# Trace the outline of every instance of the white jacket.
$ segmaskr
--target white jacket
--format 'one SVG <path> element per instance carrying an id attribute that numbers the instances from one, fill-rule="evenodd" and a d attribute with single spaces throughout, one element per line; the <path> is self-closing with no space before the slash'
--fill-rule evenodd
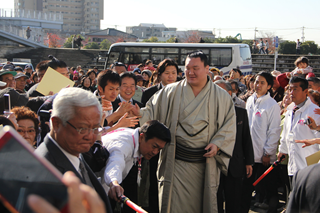
<path id="1" fill-rule="evenodd" d="M 318 151 L 319 151 L 319 145 L 317 144 L 303 148 L 301 143 L 295 143 L 295 140 L 310 139 L 320 137 L 320 133 L 317 131 L 311 130 L 308 126 L 303 123 L 309 116 L 313 118 L 318 126 L 320 122 L 320 115 L 314 114 L 314 109 L 319 108 L 317 105 L 313 104 L 309 98 L 308 99 L 305 104 L 299 109 L 295 113 L 293 121 L 292 122 L 292 117 L 293 109 L 295 105 L 294 102 L 287 107 L 287 111 L 285 117 L 280 143 L 279 152 L 289 154 L 288 171 L 288 175 L 291 176 L 295 174 L 299 170 L 307 167 L 306 157 Z M 291 142 L 289 135 L 291 131 L 293 135 L 293 139 Z"/>
<path id="2" fill-rule="evenodd" d="M 254 153 L 254 159 L 256 163 L 261 163 L 264 152 L 270 155 L 270 164 L 276 160 L 276 153 L 278 144 L 278 140 L 280 139 L 281 128 L 280 125 L 281 121 L 280 112 L 280 108 L 276 101 L 271 97 L 269 93 L 257 99 L 255 104 L 253 100 L 257 97 L 255 92 L 251 97 L 248 98 L 246 105 L 246 107 L 248 114 L 250 128 Z"/>
<path id="3" fill-rule="evenodd" d="M 104 182 L 108 185 L 113 181 L 117 180 L 119 184 L 123 181 L 129 172 L 136 161 L 138 157 L 142 157 L 139 151 L 139 128 L 135 129 L 127 128 L 119 128 L 105 135 L 101 138 L 104 147 L 109 151 L 110 155 L 105 169 L 104 176 Z"/>

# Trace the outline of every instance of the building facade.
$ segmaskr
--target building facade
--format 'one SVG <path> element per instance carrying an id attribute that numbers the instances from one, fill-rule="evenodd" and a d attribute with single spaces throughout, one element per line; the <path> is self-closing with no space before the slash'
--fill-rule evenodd
<path id="1" fill-rule="evenodd" d="M 162 34 L 162 38 L 163 40 L 167 40 L 171 38 L 177 38 L 178 42 L 192 42 L 192 39 L 199 40 L 200 42 L 200 38 L 204 39 L 206 38 L 214 40 L 215 39 L 215 35 L 213 31 L 207 31 L 193 30 L 190 30 L 186 31 L 163 31 Z"/>
<path id="2" fill-rule="evenodd" d="M 94 32 L 88 33 L 87 32 L 86 37 L 91 38 L 91 41 L 94 42 L 100 43 L 101 42 L 105 39 L 112 43 L 120 42 L 136 42 L 138 38 L 138 37 L 135 36 L 131 34 L 129 34 L 113 28 L 108 28 L 106 29 Z"/>
<path id="3" fill-rule="evenodd" d="M 133 35 L 137 36 L 140 39 L 144 39 L 152 37 L 162 37 L 162 32 L 165 31 L 176 31 L 176 28 L 168 28 L 163 24 L 152 24 L 142 23 L 138 26 L 130 26 L 126 27 L 126 32 Z"/>
<path id="4" fill-rule="evenodd" d="M 56 14 L 63 14 L 63 21 L 62 32 L 72 34 L 85 33 L 100 30 L 100 22 L 103 18 L 103 0 L 14 0 L 14 6 L 15 10 L 24 9 L 38 11 L 55 13 Z"/>

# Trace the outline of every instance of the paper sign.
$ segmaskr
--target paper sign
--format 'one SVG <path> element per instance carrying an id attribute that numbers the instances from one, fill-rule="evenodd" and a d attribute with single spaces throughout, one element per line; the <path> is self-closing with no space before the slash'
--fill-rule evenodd
<path id="1" fill-rule="evenodd" d="M 48 93 L 51 91 L 55 94 L 59 92 L 61 89 L 67 87 L 69 84 L 71 88 L 75 83 L 68 78 L 64 76 L 50 67 L 49 67 L 46 72 L 44 76 L 38 86 L 36 90 L 37 91 L 45 96 L 50 94 Z"/>
<path id="2" fill-rule="evenodd" d="M 319 162 L 320 158 L 320 151 L 319 151 L 317 152 L 316 152 L 313 154 L 306 157 L 307 164 L 308 166 L 313 164 L 317 164 Z"/>

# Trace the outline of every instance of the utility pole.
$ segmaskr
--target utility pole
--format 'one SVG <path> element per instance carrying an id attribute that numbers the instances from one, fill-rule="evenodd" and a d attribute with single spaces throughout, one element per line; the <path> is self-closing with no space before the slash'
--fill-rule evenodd
<path id="1" fill-rule="evenodd" d="M 256 32 L 258 32 L 257 27 L 255 27 L 254 32 L 254 39 L 256 42 Z"/>
<path id="2" fill-rule="evenodd" d="M 255 53 L 256 45 L 256 32 L 258 31 L 256 26 L 254 29 L 254 42 L 253 49 L 253 53 Z"/>
<path id="3" fill-rule="evenodd" d="M 219 39 L 221 36 L 221 29 L 219 29 Z"/>
<path id="4" fill-rule="evenodd" d="M 305 38 L 304 33 L 304 31 L 305 27 L 303 25 L 302 30 L 302 35 L 301 40 L 303 44 Z"/>

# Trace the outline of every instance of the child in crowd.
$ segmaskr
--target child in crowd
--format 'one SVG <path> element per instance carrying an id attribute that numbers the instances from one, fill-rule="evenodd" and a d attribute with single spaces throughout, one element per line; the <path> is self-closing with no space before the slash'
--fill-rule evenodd
<path id="1" fill-rule="evenodd" d="M 303 77 L 314 70 L 313 69 L 310 65 L 309 67 L 309 61 L 307 57 L 303 57 L 303 56 L 297 59 L 294 64 L 295 64 L 296 68 L 290 73 L 287 73 L 287 77 L 290 78 L 293 76 L 297 76 L 304 75 Z"/>

